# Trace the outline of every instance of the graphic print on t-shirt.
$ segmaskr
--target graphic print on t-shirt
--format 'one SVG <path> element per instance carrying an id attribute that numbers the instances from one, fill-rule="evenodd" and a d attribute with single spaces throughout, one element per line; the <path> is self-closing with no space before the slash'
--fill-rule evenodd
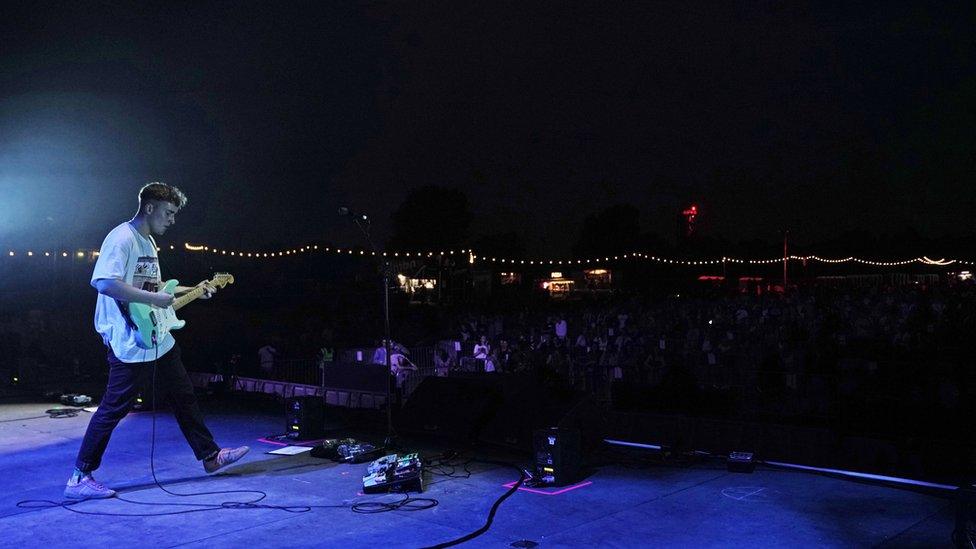
<path id="1" fill-rule="evenodd" d="M 150 256 L 140 256 L 137 261 L 134 272 L 132 284 L 135 288 L 151 292 L 158 292 L 160 284 L 160 275 L 157 258 Z"/>

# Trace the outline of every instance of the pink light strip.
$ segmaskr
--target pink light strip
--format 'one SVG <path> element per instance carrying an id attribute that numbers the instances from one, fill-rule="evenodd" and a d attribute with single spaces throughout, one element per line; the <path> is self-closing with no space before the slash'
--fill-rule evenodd
<path id="1" fill-rule="evenodd" d="M 553 492 L 551 491 L 544 491 L 531 488 L 521 487 L 517 490 L 543 495 L 552 496 L 558 495 L 580 488 L 593 484 L 592 481 L 585 481 L 580 483 L 566 487 L 562 489 Z M 518 481 L 514 481 L 501 486 L 511 489 Z"/>

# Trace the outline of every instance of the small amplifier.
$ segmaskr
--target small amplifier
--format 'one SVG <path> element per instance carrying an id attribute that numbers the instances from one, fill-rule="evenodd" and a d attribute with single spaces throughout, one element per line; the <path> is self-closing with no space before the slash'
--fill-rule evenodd
<path id="1" fill-rule="evenodd" d="M 576 429 L 557 428 L 535 430 L 533 437 L 533 446 L 535 457 L 536 482 L 541 485 L 560 486 L 571 484 L 579 478 L 582 465 L 580 431 Z"/>
<path id="2" fill-rule="evenodd" d="M 288 438 L 299 440 L 310 440 L 321 438 L 324 434 L 324 399 L 320 396 L 300 396 L 288 398 L 285 402 L 286 432 Z"/>

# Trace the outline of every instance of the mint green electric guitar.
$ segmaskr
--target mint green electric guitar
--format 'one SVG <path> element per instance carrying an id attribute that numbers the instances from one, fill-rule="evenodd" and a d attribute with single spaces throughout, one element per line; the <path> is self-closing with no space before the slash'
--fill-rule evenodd
<path id="1" fill-rule="evenodd" d="M 176 311 L 206 293 L 202 282 L 192 289 L 174 300 L 171 306 L 164 308 L 142 303 L 128 303 L 128 309 L 130 318 L 135 326 L 137 345 L 144 349 L 151 349 L 167 335 L 170 331 L 182 328 L 187 322 L 176 317 Z M 227 273 L 215 273 L 214 277 L 208 282 L 215 287 L 222 288 L 234 282 L 234 277 Z M 164 291 L 173 295 L 178 284 L 177 279 L 172 279 L 165 282 L 160 291 Z"/>

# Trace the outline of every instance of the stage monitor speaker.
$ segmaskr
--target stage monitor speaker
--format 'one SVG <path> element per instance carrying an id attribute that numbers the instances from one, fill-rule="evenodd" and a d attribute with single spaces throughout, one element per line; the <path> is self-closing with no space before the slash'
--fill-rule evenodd
<path id="1" fill-rule="evenodd" d="M 580 433 L 579 429 L 554 427 L 535 431 L 533 437 L 533 443 L 535 458 L 536 481 L 541 485 L 556 486 L 563 486 L 573 483 L 580 477 L 582 465 L 582 453 Z"/>
<path id="2" fill-rule="evenodd" d="M 490 375 L 467 377 L 443 377 L 429 376 L 416 388 L 404 405 L 398 419 L 398 430 L 404 433 L 421 434 L 454 440 L 468 441 L 476 438 L 486 422 L 495 412 L 501 400 L 499 385 Z"/>
<path id="3" fill-rule="evenodd" d="M 288 437 L 298 440 L 310 440 L 321 438 L 324 434 L 324 402 L 322 396 L 297 396 L 286 399 L 286 432 Z"/>

